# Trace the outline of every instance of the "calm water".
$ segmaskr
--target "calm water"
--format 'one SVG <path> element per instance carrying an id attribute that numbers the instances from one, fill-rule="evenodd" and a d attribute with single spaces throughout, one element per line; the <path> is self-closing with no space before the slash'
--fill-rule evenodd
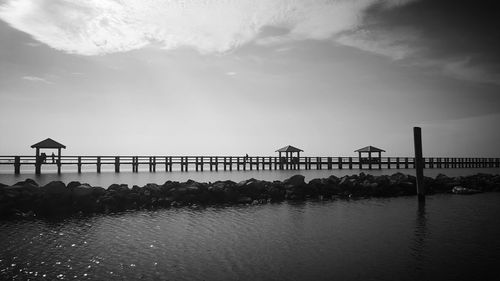
<path id="1" fill-rule="evenodd" d="M 500 255 L 500 193 L 489 193 L 470 196 L 438 195 L 428 197 L 426 208 L 419 208 L 415 197 L 350 201 L 307 202 L 298 204 L 288 203 L 238 207 L 195 209 L 184 208 L 137 212 L 49 221 L 43 220 L 0 221 L 0 280 L 22 280 L 31 279 L 126 280 L 131 279 L 154 280 L 498 280 Z"/>
<path id="2" fill-rule="evenodd" d="M 19 181 L 29 178 L 35 179 L 40 184 L 45 184 L 51 181 L 58 180 L 68 183 L 75 180 L 88 183 L 94 186 L 98 186 L 107 187 L 114 183 L 121 183 L 131 185 L 144 185 L 148 183 L 152 183 L 163 184 L 166 180 L 179 181 L 186 181 L 190 179 L 202 182 L 213 182 L 219 180 L 232 180 L 236 182 L 253 178 L 270 181 L 277 180 L 283 180 L 297 174 L 301 174 L 305 176 L 307 181 L 316 178 L 324 178 L 334 175 L 339 176 L 357 174 L 361 172 L 369 173 L 374 175 L 391 174 L 398 172 L 415 175 L 415 169 L 401 169 L 361 170 L 356 169 L 352 170 L 344 169 L 342 170 L 308 170 L 292 171 L 294 170 L 282 171 L 269 170 L 261 171 L 224 171 L 212 172 L 208 171 L 200 172 L 191 171 L 187 172 L 176 171 L 172 172 L 157 171 L 156 173 L 152 173 L 145 171 L 137 173 L 127 172 L 116 173 L 108 171 L 98 174 L 93 171 L 86 172 L 79 174 L 75 172 L 65 172 L 59 175 L 54 171 L 46 171 L 41 175 L 35 175 L 32 170 L 19 175 L 14 175 L 12 171 L 8 172 L 4 170 L 0 172 L 0 183 L 9 184 L 14 184 Z M 462 176 L 480 173 L 500 174 L 500 168 L 465 168 L 461 169 L 425 169 L 425 176 L 434 177 L 440 173 L 450 176 Z"/>

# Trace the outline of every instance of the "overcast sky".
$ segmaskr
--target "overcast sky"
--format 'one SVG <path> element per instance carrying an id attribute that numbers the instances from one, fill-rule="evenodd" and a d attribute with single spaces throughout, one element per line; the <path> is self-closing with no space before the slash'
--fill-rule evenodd
<path id="1" fill-rule="evenodd" d="M 0 155 L 33 154 L 29 146 L 48 137 L 67 145 L 66 155 L 245 155 L 274 155 L 276 149 L 289 144 L 303 149 L 306 156 L 355 156 L 354 150 L 369 145 L 386 149 L 386 156 L 409 156 L 413 155 L 412 126 L 422 126 L 425 156 L 467 156 L 500 157 L 500 8 L 496 1 L 407 0 L 88 0 L 0 0 Z"/>

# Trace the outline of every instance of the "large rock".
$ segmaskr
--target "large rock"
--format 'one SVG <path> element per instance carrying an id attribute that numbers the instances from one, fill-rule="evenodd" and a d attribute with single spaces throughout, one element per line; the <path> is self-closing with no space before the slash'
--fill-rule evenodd
<path id="1" fill-rule="evenodd" d="M 98 186 L 94 186 L 92 190 L 94 197 L 97 197 L 95 198 L 102 196 L 106 194 L 106 189 L 103 189 L 105 188 Z"/>
<path id="2" fill-rule="evenodd" d="M 72 182 L 68 183 L 67 188 L 72 189 L 72 188 L 80 186 L 82 184 L 78 181 L 70 181 Z"/>
<path id="3" fill-rule="evenodd" d="M 34 186 L 38 187 L 39 186 L 37 182 L 32 179 L 29 178 L 24 181 L 19 182 L 14 185 L 22 186 L 27 185 Z"/>
<path id="4" fill-rule="evenodd" d="M 242 204 L 251 204 L 253 201 L 253 199 L 249 197 L 245 196 L 242 196 L 237 199 L 237 203 Z"/>
<path id="5" fill-rule="evenodd" d="M 51 195 L 65 195 L 69 193 L 69 191 L 64 183 L 60 181 L 53 181 L 42 187 L 46 194 Z"/>
<path id="6" fill-rule="evenodd" d="M 73 198 L 76 199 L 84 197 L 92 196 L 93 194 L 93 188 L 89 186 L 85 185 L 78 185 L 80 186 L 73 187 L 71 191 L 72 193 Z"/>
<path id="7" fill-rule="evenodd" d="M 237 192 L 242 195 L 254 199 L 261 199 L 266 197 L 265 193 L 266 191 L 267 182 L 258 180 L 252 178 L 248 180 L 239 182 L 236 186 Z"/>
<path id="8" fill-rule="evenodd" d="M 73 211 L 79 212 L 92 213 L 97 211 L 97 203 L 96 198 L 94 195 L 94 188 L 87 185 L 81 185 L 72 188 Z"/>
<path id="9" fill-rule="evenodd" d="M 64 183 L 60 181 L 54 181 L 49 183 L 41 188 L 44 191 L 42 199 L 36 207 L 37 214 L 38 213 L 46 215 L 64 215 L 68 214 L 71 210 L 71 193 Z"/>
<path id="10" fill-rule="evenodd" d="M 304 179 L 305 181 L 305 177 L 302 175 L 295 175 L 285 180 L 284 179 L 283 183 L 287 188 L 294 187 L 303 187 L 306 185 Z"/>

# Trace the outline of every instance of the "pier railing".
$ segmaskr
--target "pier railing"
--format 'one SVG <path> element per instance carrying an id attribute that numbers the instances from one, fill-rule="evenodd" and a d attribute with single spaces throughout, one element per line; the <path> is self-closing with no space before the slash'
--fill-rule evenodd
<path id="1" fill-rule="evenodd" d="M 138 172 L 140 167 L 147 167 L 151 173 L 161 169 L 168 172 L 178 168 L 182 171 L 194 170 L 199 171 L 208 170 L 212 171 L 227 170 L 292 170 L 353 169 L 407 169 L 416 167 L 414 157 L 387 157 L 377 158 L 341 157 L 301 157 L 247 156 L 69 156 L 53 157 L 49 156 L 44 159 L 33 156 L 0 156 L 0 165 L 12 166 L 14 173 L 19 174 L 22 166 L 33 166 L 36 173 L 41 173 L 42 166 L 54 166 L 60 174 L 62 166 L 75 166 L 78 172 L 82 172 L 82 166 L 95 166 L 95 171 L 99 173 L 103 166 L 114 167 L 114 172 L 120 172 L 122 166 L 131 167 L 132 172 Z M 500 168 L 500 158 L 461 158 L 439 157 L 428 157 L 424 159 L 425 168 Z"/>

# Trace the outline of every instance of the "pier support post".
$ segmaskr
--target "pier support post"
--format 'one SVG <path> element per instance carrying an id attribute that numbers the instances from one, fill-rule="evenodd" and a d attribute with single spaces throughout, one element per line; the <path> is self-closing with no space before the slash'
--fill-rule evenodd
<path id="1" fill-rule="evenodd" d="M 77 165 L 78 173 L 81 173 L 82 167 L 82 161 L 81 156 L 78 156 L 78 161 Z"/>
<path id="2" fill-rule="evenodd" d="M 35 173 L 36 175 L 40 175 L 41 173 L 41 167 L 42 163 L 40 155 L 40 149 L 38 148 L 36 148 L 36 152 L 35 167 Z"/>
<path id="3" fill-rule="evenodd" d="M 115 173 L 119 173 L 120 171 L 120 158 L 121 157 L 117 156 L 115 158 Z"/>
<path id="4" fill-rule="evenodd" d="M 352 157 L 349 157 L 349 162 L 348 166 L 349 164 L 349 169 L 352 170 L 353 168 L 353 166 Z"/>
<path id="5" fill-rule="evenodd" d="M 97 173 L 101 173 L 101 157 L 97 157 Z"/>
<path id="6" fill-rule="evenodd" d="M 358 161 L 359 169 L 361 170 L 363 167 L 362 161 L 361 152 L 358 152 Z"/>
<path id="7" fill-rule="evenodd" d="M 369 165 L 369 170 L 372 170 L 372 159 L 371 152 L 368 153 L 368 159 L 369 163 L 368 167 Z"/>
<path id="8" fill-rule="evenodd" d="M 16 175 L 20 174 L 20 167 L 21 165 L 20 156 L 15 156 L 14 164 L 15 172 Z"/>
<path id="9" fill-rule="evenodd" d="M 424 176 L 423 172 L 424 166 L 422 154 L 422 148 L 421 127 L 413 127 L 414 135 L 415 158 L 416 179 L 417 191 L 418 201 L 422 203 L 425 202 L 425 195 Z"/>

